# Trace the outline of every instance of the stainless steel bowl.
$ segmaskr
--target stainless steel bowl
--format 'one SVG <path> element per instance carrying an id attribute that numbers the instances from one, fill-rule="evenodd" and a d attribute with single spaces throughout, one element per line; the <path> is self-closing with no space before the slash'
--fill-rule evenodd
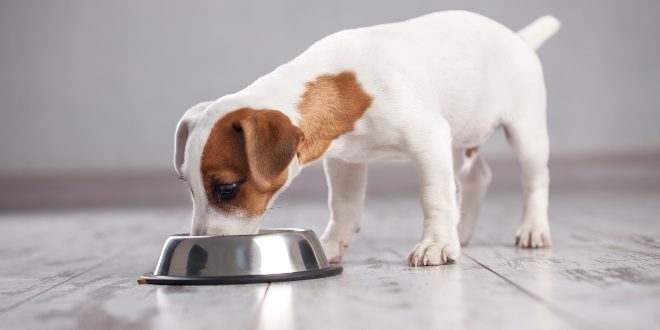
<path id="1" fill-rule="evenodd" d="M 342 267 L 329 264 L 317 237 L 312 230 L 298 229 L 267 229 L 255 235 L 216 236 L 191 236 L 184 234 L 170 236 L 165 243 L 158 263 L 154 272 L 143 275 L 137 282 L 151 284 L 234 284 L 297 280 L 331 276 L 341 273 Z"/>

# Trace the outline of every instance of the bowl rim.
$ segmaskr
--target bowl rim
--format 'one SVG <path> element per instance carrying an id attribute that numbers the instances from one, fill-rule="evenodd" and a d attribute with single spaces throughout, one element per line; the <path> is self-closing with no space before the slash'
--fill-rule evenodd
<path id="1" fill-rule="evenodd" d="M 190 233 L 181 233 L 177 234 L 169 235 L 169 238 L 198 239 L 205 238 L 213 238 L 236 237 L 259 237 L 271 235 L 285 234 L 289 233 L 293 233 L 314 232 L 310 229 L 298 228 L 266 228 L 264 229 L 260 229 L 258 234 L 253 234 L 227 235 L 190 235 Z"/>
<path id="2" fill-rule="evenodd" d="M 209 277 L 191 277 L 171 276 L 155 275 L 152 273 L 145 273 L 137 280 L 138 284 L 175 285 L 216 285 L 239 284 L 244 284 L 267 283 L 306 280 L 336 276 L 343 272 L 343 266 L 335 264 L 331 264 L 325 268 L 302 271 L 288 273 L 256 275 L 237 275 Z"/>

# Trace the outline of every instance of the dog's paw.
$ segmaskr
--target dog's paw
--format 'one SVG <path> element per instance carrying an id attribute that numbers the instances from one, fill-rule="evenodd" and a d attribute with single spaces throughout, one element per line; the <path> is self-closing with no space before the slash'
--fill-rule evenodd
<path id="1" fill-rule="evenodd" d="M 344 252 L 348 246 L 347 242 L 342 240 L 326 239 L 322 239 L 321 244 L 327 258 L 330 263 L 336 264 L 340 263 Z"/>
<path id="2" fill-rule="evenodd" d="M 551 238 L 549 226 L 546 224 L 522 224 L 516 233 L 515 244 L 516 246 L 522 248 L 538 248 L 549 247 L 551 244 Z"/>
<path id="3" fill-rule="evenodd" d="M 457 238 L 456 238 L 446 243 L 429 240 L 421 240 L 414 248 L 408 259 L 409 265 L 414 267 L 421 266 L 430 266 L 453 263 L 457 259 L 460 254 L 460 245 Z"/>
<path id="4" fill-rule="evenodd" d="M 357 232 L 357 228 L 352 225 L 357 225 L 357 222 L 351 222 L 347 224 L 341 225 L 331 220 L 328 226 L 321 236 L 320 240 L 328 261 L 335 264 L 341 262 L 343 254 L 348 247 L 348 244 L 353 235 Z"/>

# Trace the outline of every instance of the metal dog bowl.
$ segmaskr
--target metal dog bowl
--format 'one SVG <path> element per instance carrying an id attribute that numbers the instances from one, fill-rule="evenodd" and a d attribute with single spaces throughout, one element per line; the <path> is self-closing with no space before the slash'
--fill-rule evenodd
<path id="1" fill-rule="evenodd" d="M 138 283 L 175 285 L 236 284 L 283 281 L 310 279 L 336 275 L 342 273 L 342 267 L 329 264 L 317 237 L 312 230 L 298 229 L 269 229 L 253 235 L 217 236 L 191 236 L 184 234 L 170 236 L 165 243 L 158 263 L 154 272 L 145 274 L 139 279 Z"/>

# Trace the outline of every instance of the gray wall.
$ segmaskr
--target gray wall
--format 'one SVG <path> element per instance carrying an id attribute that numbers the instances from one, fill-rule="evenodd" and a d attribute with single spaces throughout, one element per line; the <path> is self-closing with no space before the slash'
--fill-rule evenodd
<path id="1" fill-rule="evenodd" d="M 26 175 L 42 173 L 154 170 L 170 170 L 173 129 L 179 117 L 188 106 L 198 101 L 212 99 L 237 90 L 296 55 L 317 39 L 337 30 L 405 19 L 436 10 L 461 8 L 477 11 L 518 29 L 542 14 L 552 13 L 564 22 L 562 31 L 539 51 L 545 66 L 549 91 L 551 136 L 554 154 L 660 150 L 660 6 L 660 1 L 359 1 L 113 1 L 15 1 L 0 2 L 0 175 Z M 501 142 L 492 143 L 491 153 L 505 152 Z"/>

